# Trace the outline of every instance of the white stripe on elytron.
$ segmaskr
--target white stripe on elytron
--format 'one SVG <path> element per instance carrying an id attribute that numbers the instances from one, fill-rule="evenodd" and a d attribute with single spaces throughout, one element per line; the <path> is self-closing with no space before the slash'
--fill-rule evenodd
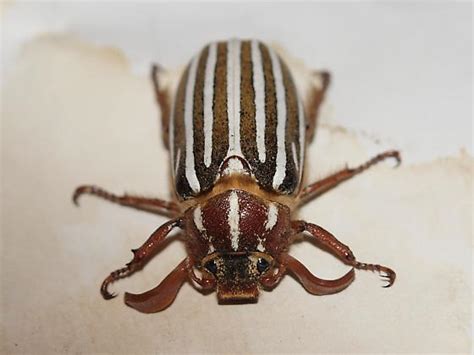
<path id="1" fill-rule="evenodd" d="M 306 125 L 305 116 L 302 102 L 300 97 L 297 94 L 298 112 L 299 135 L 299 144 L 300 148 L 299 157 L 299 180 L 301 181 L 302 177 L 304 160 L 305 152 L 305 143 Z"/>
<path id="2" fill-rule="evenodd" d="M 234 39 L 227 42 L 227 103 L 229 139 L 229 147 L 227 156 L 237 155 L 242 157 L 240 139 L 240 82 L 241 80 L 240 55 L 241 41 Z"/>
<path id="3" fill-rule="evenodd" d="M 273 178 L 273 189 L 278 190 L 286 175 L 286 147 L 285 136 L 287 116 L 285 91 L 281 67 L 279 60 L 273 49 L 269 48 L 269 51 L 272 65 L 274 78 L 277 104 L 277 145 L 276 168 L 275 174 Z"/>
<path id="4" fill-rule="evenodd" d="M 245 171 L 243 166 L 240 160 L 236 158 L 231 158 L 228 162 L 228 164 L 221 174 L 222 176 L 229 175 L 236 173 L 241 173 Z"/>
<path id="5" fill-rule="evenodd" d="M 179 165 L 180 160 L 181 156 L 181 150 L 179 147 L 176 154 L 176 159 L 174 171 L 173 170 L 174 176 L 177 176 Z"/>
<path id="6" fill-rule="evenodd" d="M 190 188 L 196 193 L 200 191 L 200 185 L 196 175 L 194 155 L 194 134 L 193 119 L 194 97 L 195 82 L 197 67 L 199 57 L 198 55 L 193 58 L 190 66 L 187 83 L 186 84 L 185 105 L 184 112 L 185 136 L 186 157 L 185 158 L 185 172 Z"/>
<path id="7" fill-rule="evenodd" d="M 240 219 L 239 202 L 238 196 L 236 192 L 232 191 L 229 197 L 229 202 L 228 223 L 230 228 L 231 242 L 232 250 L 237 251 L 239 244 L 240 229 L 239 226 Z"/>
<path id="8" fill-rule="evenodd" d="M 212 43 L 209 47 L 208 56 L 205 71 L 204 94 L 204 163 L 206 167 L 210 166 L 212 159 L 213 119 L 214 121 L 213 112 L 214 90 L 214 83 L 215 69 L 217 57 L 217 43 Z"/>
<path id="9" fill-rule="evenodd" d="M 270 230 L 276 225 L 278 217 L 278 210 L 277 206 L 273 203 L 270 203 L 268 207 L 267 214 L 267 219 L 265 224 L 265 228 L 268 232 Z"/>
<path id="10" fill-rule="evenodd" d="M 197 228 L 201 233 L 205 232 L 205 227 L 204 229 L 203 223 L 201 207 L 198 205 L 195 209 L 193 215 L 194 223 Z"/>
<path id="11" fill-rule="evenodd" d="M 298 162 L 296 149 L 296 145 L 294 141 L 293 141 L 291 145 L 293 158 L 295 168 L 298 172 L 299 174 L 299 167 Z"/>
<path id="12" fill-rule="evenodd" d="M 264 94 L 265 90 L 264 83 L 263 65 L 258 41 L 254 40 L 251 43 L 251 54 L 253 74 L 253 86 L 255 94 L 255 110 L 256 132 L 256 140 L 259 162 L 264 163 L 266 159 L 265 136 L 265 101 Z"/>

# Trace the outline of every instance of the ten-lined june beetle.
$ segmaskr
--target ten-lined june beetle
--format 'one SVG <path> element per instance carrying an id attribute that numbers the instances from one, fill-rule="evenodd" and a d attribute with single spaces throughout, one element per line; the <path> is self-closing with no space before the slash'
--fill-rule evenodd
<path id="1" fill-rule="evenodd" d="M 163 310 L 173 302 L 182 284 L 188 280 L 200 291 L 216 290 L 219 303 L 244 303 L 258 301 L 259 288 L 270 289 L 275 287 L 286 273 L 292 273 L 308 292 L 319 295 L 335 293 L 345 289 L 355 278 L 354 268 L 379 272 L 388 280 L 386 287 L 393 285 L 396 274 L 386 266 L 358 262 L 350 249 L 322 227 L 292 218 L 296 209 L 304 203 L 388 157 L 401 161 L 397 151 L 386 151 L 354 169 L 346 168 L 326 178 L 301 188 L 306 145 L 312 138 L 318 111 L 331 77 L 325 72 L 314 72 L 320 84 L 313 87 L 311 98 L 304 100 L 298 92 L 288 66 L 272 48 L 257 40 L 232 40 L 208 44 L 193 58 L 182 76 L 175 93 L 162 88 L 158 79 L 159 68 L 155 67 L 152 74 L 157 96 L 161 109 L 165 144 L 171 152 L 171 167 L 176 195 L 176 202 L 125 195 L 119 197 L 94 186 L 82 186 L 76 189 L 73 198 L 76 203 L 79 196 L 86 193 L 123 205 L 174 218 L 157 229 L 141 247 L 133 251 L 133 259 L 126 266 L 111 273 L 103 282 L 101 292 L 105 300 L 114 297 L 107 289 L 110 283 L 130 275 L 144 266 L 174 228 L 181 228 L 184 232 L 188 256 L 155 288 L 142 294 L 125 294 L 126 304 L 140 311 L 149 313 Z M 311 274 L 306 267 L 288 254 L 288 249 L 297 234 L 308 232 L 325 248 L 353 268 L 341 278 L 334 280 L 323 280 Z"/>

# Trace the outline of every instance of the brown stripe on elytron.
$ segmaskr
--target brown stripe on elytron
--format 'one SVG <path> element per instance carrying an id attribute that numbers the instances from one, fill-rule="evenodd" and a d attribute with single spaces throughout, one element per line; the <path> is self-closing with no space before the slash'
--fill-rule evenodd
<path id="1" fill-rule="evenodd" d="M 209 167 L 209 176 L 215 178 L 217 177 L 219 168 L 226 156 L 229 146 L 228 118 L 227 107 L 227 54 L 228 50 L 227 46 L 227 42 L 220 42 L 217 46 L 217 54 L 214 78 L 213 121 L 213 126 L 212 155 L 211 164 Z"/>
<path id="2" fill-rule="evenodd" d="M 275 84 L 272 64 L 268 48 L 265 44 L 261 43 L 259 45 L 261 53 L 264 78 L 265 104 L 265 142 L 266 158 L 265 163 L 252 166 L 256 178 L 260 186 L 267 190 L 273 191 L 273 179 L 276 169 L 277 141 L 277 135 L 276 131 L 277 125 L 277 104 Z"/>
<path id="3" fill-rule="evenodd" d="M 211 187 L 214 180 L 214 176 L 209 177 L 209 173 L 204 163 L 204 89 L 206 65 L 209 53 L 209 45 L 202 50 L 199 58 L 197 68 L 194 92 L 193 119 L 193 150 L 195 161 L 195 165 L 196 175 L 200 183 L 201 191 L 207 191 Z"/>
<path id="4" fill-rule="evenodd" d="M 241 112 L 240 113 L 240 127 L 241 149 L 244 156 L 251 166 L 259 168 L 259 164 L 257 146 L 256 124 L 255 117 L 256 113 L 255 100 L 255 89 L 253 86 L 253 66 L 251 52 L 251 41 L 243 41 L 241 45 L 241 62 L 240 103 Z"/>
<path id="5" fill-rule="evenodd" d="M 173 133 L 174 137 L 174 153 L 173 162 L 174 160 L 173 168 L 176 173 L 175 178 L 175 186 L 177 194 L 182 198 L 188 197 L 192 192 L 186 177 L 185 160 L 186 155 L 185 138 L 184 111 L 186 87 L 189 71 L 189 64 L 182 76 L 177 91 L 174 110 L 174 117 L 173 121 L 174 127 Z M 180 161 L 177 161 L 178 157 Z"/>
<path id="6" fill-rule="evenodd" d="M 279 188 L 281 192 L 291 194 L 297 187 L 299 183 L 299 173 L 297 165 L 301 157 L 300 154 L 299 131 L 298 116 L 298 106 L 295 86 L 288 68 L 284 62 L 279 58 L 279 60 L 281 67 L 285 91 L 287 118 L 285 137 L 286 160 L 285 177 Z M 293 142 L 296 146 L 296 156 L 298 160 L 295 163 L 292 146 Z"/>

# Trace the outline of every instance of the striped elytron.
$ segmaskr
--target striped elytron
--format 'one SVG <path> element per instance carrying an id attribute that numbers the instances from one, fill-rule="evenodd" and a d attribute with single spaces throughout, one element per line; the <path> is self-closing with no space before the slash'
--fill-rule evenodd
<path id="1" fill-rule="evenodd" d="M 263 189 L 281 194 L 291 194 L 298 188 L 302 169 L 305 125 L 302 104 L 298 97 L 294 83 L 288 68 L 272 49 L 257 41 L 232 41 L 227 43 L 213 43 L 206 47 L 194 58 L 182 77 L 177 93 L 174 113 L 170 127 L 170 143 L 176 175 L 176 189 L 179 195 L 184 198 L 194 197 L 211 190 L 219 176 L 224 162 L 231 157 L 239 157 L 234 163 L 240 172 L 245 171 L 239 162 L 245 161 L 256 181 Z"/>
<path id="2" fill-rule="evenodd" d="M 104 298 L 109 299 L 115 296 L 108 292 L 108 284 L 137 272 L 161 247 L 168 234 L 175 228 L 183 229 L 188 256 L 155 288 L 142 294 L 125 294 L 126 304 L 142 312 L 155 312 L 163 310 L 173 302 L 182 284 L 188 280 L 200 291 L 216 290 L 220 303 L 235 303 L 257 302 L 260 288 L 269 289 L 275 287 L 286 273 L 291 273 L 310 293 L 319 295 L 340 292 L 354 280 L 354 269 L 377 271 L 392 285 L 396 277 L 395 272 L 385 266 L 358 262 L 348 247 L 337 240 L 332 234 L 315 224 L 292 219 L 296 208 L 389 156 L 401 161 L 397 151 L 387 151 L 355 168 L 347 168 L 319 181 L 302 187 L 306 143 L 312 138 L 319 108 L 329 83 L 329 74 L 325 72 L 312 72 L 311 90 L 303 96 L 298 92 L 289 67 L 272 48 L 257 40 L 210 43 L 195 56 L 185 70 L 176 89 L 164 88 L 160 85 L 160 70 L 154 66 L 153 75 L 157 98 L 161 108 L 165 143 L 171 154 L 171 169 L 175 184 L 176 202 L 127 195 L 117 196 L 95 186 L 87 185 L 77 188 L 74 194 L 74 202 L 83 193 L 95 195 L 119 204 L 171 217 L 173 218 L 158 228 L 141 247 L 133 251 L 134 257 L 126 266 L 111 273 L 103 282 L 101 291 Z M 337 280 L 323 280 L 311 274 L 305 266 L 288 254 L 289 247 L 297 235 L 304 232 L 313 237 L 327 250 L 354 268 Z"/>

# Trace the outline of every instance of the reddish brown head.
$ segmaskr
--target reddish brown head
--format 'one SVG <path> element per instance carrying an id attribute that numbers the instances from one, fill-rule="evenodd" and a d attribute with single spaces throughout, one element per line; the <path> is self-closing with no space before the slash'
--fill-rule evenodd
<path id="1" fill-rule="evenodd" d="M 267 285 L 269 280 L 278 269 L 276 260 L 288 245 L 288 239 L 291 233 L 290 218 L 290 212 L 287 207 L 277 203 L 264 200 L 246 191 L 233 189 L 207 200 L 204 204 L 195 206 L 187 211 L 185 216 L 186 224 L 188 253 L 195 262 L 195 266 L 201 271 L 205 280 L 216 288 L 219 302 L 223 303 L 256 302 L 258 298 L 258 291 L 259 285 Z"/>

